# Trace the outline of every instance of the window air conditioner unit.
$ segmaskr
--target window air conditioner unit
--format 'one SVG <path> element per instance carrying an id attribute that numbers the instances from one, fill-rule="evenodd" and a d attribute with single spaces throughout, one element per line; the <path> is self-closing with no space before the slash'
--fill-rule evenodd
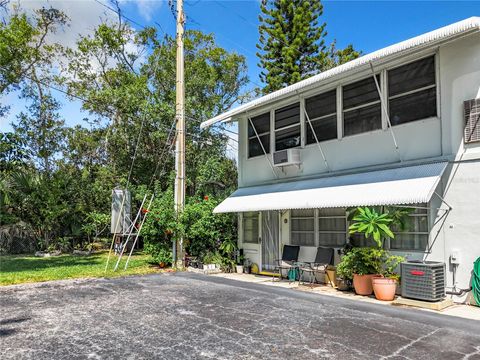
<path id="1" fill-rule="evenodd" d="M 300 149 L 296 148 L 297 149 L 289 149 L 278 151 L 273 154 L 273 160 L 274 166 L 283 167 L 283 166 L 296 165 L 300 165 L 301 162 L 300 157 Z"/>

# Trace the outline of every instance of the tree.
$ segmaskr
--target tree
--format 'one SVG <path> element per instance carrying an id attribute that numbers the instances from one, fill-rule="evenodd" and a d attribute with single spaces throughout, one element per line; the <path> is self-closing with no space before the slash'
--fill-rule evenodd
<path id="1" fill-rule="evenodd" d="M 31 101 L 31 103 L 28 108 L 28 113 L 22 112 L 18 115 L 18 123 L 12 124 L 16 134 L 20 137 L 25 145 L 24 149 L 34 163 L 48 176 L 52 173 L 55 156 L 61 151 L 64 137 L 64 122 L 60 117 L 58 112 L 60 105 L 57 100 L 53 98 L 51 94 L 45 92 L 42 85 L 38 83 L 34 86 L 29 86 L 24 89 L 23 93 L 23 97 Z"/>
<path id="2" fill-rule="evenodd" d="M 133 199 L 132 214 L 145 194 L 155 191 L 156 197 L 141 235 L 153 253 L 165 255 L 171 248 L 171 236 L 184 228 L 173 212 L 172 174 L 174 167 L 174 154 L 170 145 L 174 144 L 175 92 L 175 39 L 167 35 L 160 38 L 154 29 L 134 30 L 119 17 L 118 21 L 102 23 L 89 35 L 80 37 L 72 49 L 42 42 L 37 56 L 27 56 L 21 61 L 12 58 L 9 66 L 17 76 L 0 78 L 4 93 L 13 89 L 20 89 L 29 106 L 17 116 L 12 135 L 2 136 L 0 163 L 0 222 L 11 224 L 25 223 L 31 231 L 37 250 L 55 246 L 57 239 L 81 244 L 92 234 L 100 237 L 111 209 L 111 190 L 117 186 L 125 186 L 131 169 L 129 186 Z M 201 121 L 218 114 L 242 98 L 241 88 L 247 83 L 245 57 L 217 46 L 213 35 L 188 30 L 185 35 L 187 144 L 186 151 L 188 190 L 187 203 L 192 205 L 191 227 L 192 249 L 198 252 L 225 237 L 232 238 L 235 218 L 224 219 L 225 225 L 215 235 L 213 227 L 203 229 L 211 236 L 205 244 L 201 242 L 201 227 L 194 224 L 208 223 L 213 204 L 195 202 L 207 196 L 218 203 L 235 187 L 237 174 L 234 161 L 226 157 L 227 137 L 216 128 L 200 130 Z M 60 115 L 60 104 L 51 89 L 53 85 L 82 103 L 83 110 L 88 113 L 82 126 L 66 127 Z M 35 34 L 45 34 L 42 23 L 18 13 L 18 23 L 4 22 L 3 29 L 20 34 L 23 25 L 34 33 L 29 39 L 37 39 Z M 38 42 L 28 40 L 25 45 L 28 53 L 34 53 Z M 151 181 L 156 173 L 156 181 Z"/>
<path id="3" fill-rule="evenodd" d="M 29 18 L 26 14 L 16 11 L 11 15 L 8 22 L 0 22 L 0 96 L 4 95 L 13 89 L 18 89 L 20 82 L 27 78 L 31 77 L 32 70 L 51 63 L 59 46 L 47 43 L 47 36 L 66 24 L 67 18 L 65 14 L 58 10 L 53 8 L 43 8 L 36 11 L 33 17 Z M 6 107 L 0 107 L 0 117 L 9 109 Z"/>
<path id="4" fill-rule="evenodd" d="M 99 120 L 108 119 L 108 143 L 106 144 L 108 164 L 117 177 L 125 179 L 129 172 L 138 137 L 140 141 L 131 180 L 134 185 L 149 183 L 159 158 L 163 160 L 156 176 L 165 190 L 170 172 L 174 169 L 173 154 L 165 147 L 175 116 L 175 66 L 176 46 L 175 39 L 169 36 L 159 40 L 155 31 L 148 29 L 138 33 L 128 27 L 102 24 L 92 35 L 80 38 L 76 49 L 67 50 L 68 66 L 64 71 L 73 75 L 65 79 L 65 84 L 71 93 L 86 99 L 82 106 Z M 227 138 L 214 129 L 200 130 L 201 121 L 220 113 L 242 98 L 241 89 L 247 83 L 245 57 L 235 53 L 230 53 L 216 45 L 214 36 L 195 31 L 187 31 L 185 35 L 187 146 L 187 160 L 190 195 L 196 193 L 198 168 L 211 157 L 224 158 Z M 139 56 L 147 50 L 151 51 L 148 56 Z M 92 63 L 97 64 L 97 69 L 93 72 Z M 138 136 L 142 127 L 142 137 Z M 170 135 L 169 143 L 174 140 Z"/>
<path id="5" fill-rule="evenodd" d="M 257 56 L 259 60 L 259 66 L 262 70 L 260 74 L 260 79 L 265 85 L 262 93 L 268 93 L 292 84 L 337 65 L 358 57 L 360 52 L 354 51 L 352 44 L 342 50 L 338 50 L 335 45 L 335 40 L 328 48 L 325 41 L 326 35 L 326 23 L 319 24 L 323 13 L 323 7 L 320 0 L 263 0 L 260 7 L 262 13 L 259 17 L 260 24 L 259 29 L 259 39 Z"/>
<path id="6" fill-rule="evenodd" d="M 4 133 L 0 133 L 0 173 L 7 173 L 19 168 L 23 166 L 28 158 L 27 153 L 25 149 L 25 145 L 22 138 L 16 133 L 12 132 L 6 132 Z"/>

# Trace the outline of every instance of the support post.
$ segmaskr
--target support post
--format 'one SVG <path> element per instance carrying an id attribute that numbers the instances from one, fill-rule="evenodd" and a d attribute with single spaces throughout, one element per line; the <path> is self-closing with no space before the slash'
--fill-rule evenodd
<path id="1" fill-rule="evenodd" d="M 175 210 L 178 221 L 184 209 L 185 195 L 185 116 L 184 99 L 185 95 L 184 80 L 184 25 L 185 19 L 183 9 L 183 0 L 177 0 L 176 38 L 177 47 L 176 52 L 176 149 L 175 153 L 176 167 L 175 192 L 174 195 Z M 176 233 L 174 246 L 176 247 L 174 253 L 173 266 L 180 269 L 184 267 L 184 259 L 183 236 Z"/>
<path id="2" fill-rule="evenodd" d="M 377 90 L 380 99 L 381 107 L 384 112 L 385 116 L 387 120 L 388 127 L 391 134 L 395 149 L 399 158 L 400 162 L 402 161 L 401 155 L 399 149 L 393 129 L 391 123 L 388 111 L 385 100 L 383 97 L 380 86 L 379 86 L 377 78 L 375 74 L 374 68 L 372 62 L 369 62 L 372 73 Z"/>
<path id="3" fill-rule="evenodd" d="M 266 151 L 255 127 L 253 123 L 253 122 L 248 114 L 246 114 L 247 118 L 255 133 L 257 140 L 258 140 L 264 154 L 268 162 L 275 177 L 278 179 L 278 175 L 276 172 L 274 167 L 272 163 L 268 157 L 268 155 Z"/>
<path id="4" fill-rule="evenodd" d="M 317 136 L 314 128 L 312 124 L 306 108 L 305 105 L 303 108 L 305 116 L 313 134 L 315 140 L 318 148 L 320 152 L 324 162 L 327 171 L 330 171 L 330 169 L 324 152 L 321 146 Z"/>

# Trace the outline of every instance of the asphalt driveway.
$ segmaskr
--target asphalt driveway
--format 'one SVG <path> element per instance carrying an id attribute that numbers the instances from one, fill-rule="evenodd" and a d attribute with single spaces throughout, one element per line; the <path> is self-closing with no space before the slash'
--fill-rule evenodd
<path id="1" fill-rule="evenodd" d="M 256 284 L 252 284 L 189 273 L 177 273 L 110 279 L 77 280 L 14 286 L 0 288 L 0 359 L 7 359 L 104 359 L 307 359 L 329 358 L 334 359 L 480 359 L 480 322 L 413 310 L 363 303 Z"/>

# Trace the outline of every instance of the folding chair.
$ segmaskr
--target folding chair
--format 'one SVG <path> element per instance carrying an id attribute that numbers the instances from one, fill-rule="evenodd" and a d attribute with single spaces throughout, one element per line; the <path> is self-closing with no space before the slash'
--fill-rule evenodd
<path id="1" fill-rule="evenodd" d="M 309 275 L 310 285 L 313 286 L 313 284 L 316 280 L 316 274 L 323 271 L 328 278 L 328 274 L 326 271 L 327 267 L 334 264 L 334 249 L 330 248 L 318 247 L 315 259 L 313 263 L 306 264 L 308 265 L 299 267 L 299 277 L 300 275 L 299 283 L 304 273 L 308 273 Z"/>
<path id="2" fill-rule="evenodd" d="M 276 259 L 277 264 L 274 268 L 274 275 L 277 270 L 281 280 L 282 277 L 282 270 L 289 270 L 295 268 L 295 264 L 298 260 L 300 246 L 294 245 L 283 245 L 282 259 Z M 273 276 L 272 280 L 273 282 L 276 276 Z"/>

